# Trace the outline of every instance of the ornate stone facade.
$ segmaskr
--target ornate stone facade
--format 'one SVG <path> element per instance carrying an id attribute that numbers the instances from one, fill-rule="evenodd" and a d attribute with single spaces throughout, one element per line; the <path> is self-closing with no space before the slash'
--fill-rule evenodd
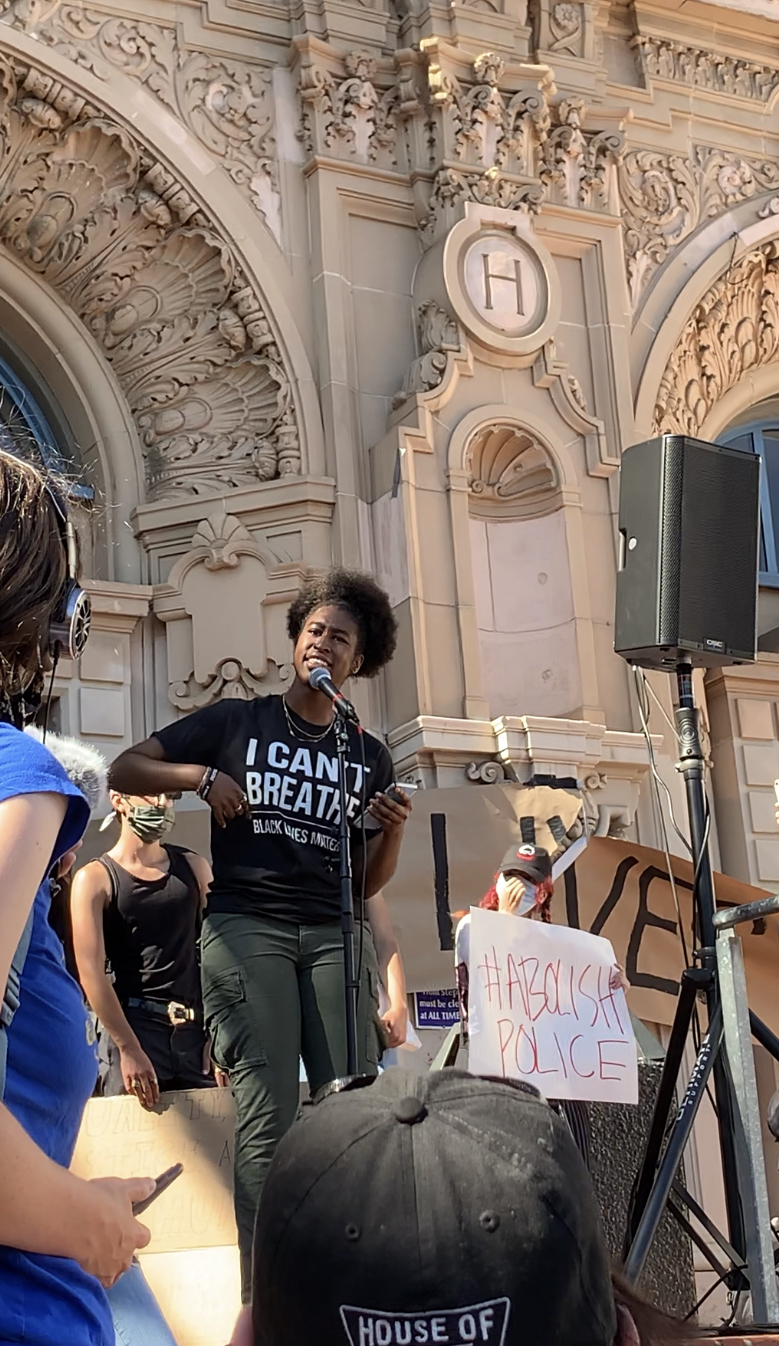
<path id="1" fill-rule="evenodd" d="M 507 209 L 538 210 L 545 199 L 573 206 L 606 211 L 619 210 L 614 171 L 625 146 L 621 129 L 597 129 L 597 115 L 581 98 L 552 102 L 549 80 L 543 66 L 511 66 L 501 55 L 485 51 L 471 60 L 436 39 L 423 39 L 419 53 L 400 51 L 391 67 L 360 51 L 350 52 L 340 61 L 320 44 L 302 39 L 296 43 L 302 118 L 300 137 L 308 154 L 329 154 L 359 163 L 396 168 L 418 177 L 417 209 L 426 238 L 433 241 L 456 221 L 465 201 Z"/>
<path id="2" fill-rule="evenodd" d="M 632 300 L 636 303 L 653 274 L 673 251 L 705 221 L 717 217 L 744 200 L 776 188 L 779 183 L 779 160 L 749 159 L 737 153 L 695 145 L 689 156 L 646 150 L 634 150 L 627 153 L 618 171 L 625 235 L 625 249 Z"/>
<path id="3" fill-rule="evenodd" d="M 365 723 L 387 739 L 399 774 L 430 792 L 416 805 L 405 886 L 420 912 L 431 886 L 430 813 L 462 818 L 448 838 L 452 897 L 466 905 L 484 879 L 474 821 L 489 801 L 508 830 L 517 823 L 521 784 L 537 774 L 577 779 L 598 798 L 583 811 L 596 832 L 661 845 L 630 673 L 612 651 L 621 451 L 663 430 L 713 437 L 779 422 L 779 249 L 778 22 L 735 5 L 630 0 L 205 0 L 200 4 L 0 0 L 0 386 L 4 398 L 34 396 L 29 418 L 80 478 L 79 526 L 96 609 L 95 637 L 80 668 L 59 667 L 55 688 L 65 729 L 94 738 L 110 755 L 170 720 L 219 701 L 283 691 L 292 677 L 285 611 L 306 576 L 334 562 L 370 569 L 387 589 L 398 621 L 398 654 L 381 679 L 349 688 Z M 769 651 L 747 676 L 696 687 L 705 715 L 717 701 L 711 833 L 720 866 L 745 881 L 779 888 L 779 848 L 773 816 L 779 674 Z M 657 677 L 650 726 L 657 769 L 683 819 L 669 688 Z M 779 574 L 760 593 L 761 633 L 779 650 Z M 182 801 L 188 844 L 204 844 L 204 818 Z M 452 960 L 433 949 L 429 986 L 447 984 Z M 233 1324 L 219 1322 L 209 1336 L 225 1341 Z"/>
<path id="4" fill-rule="evenodd" d="M 2 152 L 0 163 L 0 239 L 17 260 L 43 279 L 70 306 L 102 351 L 126 397 L 143 447 L 150 498 L 209 492 L 216 482 L 232 488 L 301 469 L 291 389 L 263 304 L 243 272 L 233 249 L 181 183 L 127 131 L 66 85 L 19 61 L 0 63 Z"/>
<path id="5" fill-rule="evenodd" d="M 712 93 L 767 103 L 779 86 L 779 74 L 774 67 L 758 63 L 652 36 L 638 35 L 634 44 L 643 70 L 648 80 L 654 79 L 690 85 Z"/>
<path id="6" fill-rule="evenodd" d="M 741 258 L 706 294 L 681 333 L 678 344 L 667 364 L 658 392 L 653 430 L 657 433 L 683 433 L 698 436 L 711 409 L 732 388 L 755 369 L 779 361 L 779 243 L 773 241 Z"/>
<path id="7" fill-rule="evenodd" d="M 177 27 L 113 16 L 56 0 L 1 0 L 2 19 L 17 29 L 39 39 L 79 67 L 93 72 L 102 81 L 109 81 L 115 69 L 144 85 L 216 158 L 245 193 L 277 238 L 281 227 L 274 131 L 274 104 L 269 69 L 182 47 Z"/>

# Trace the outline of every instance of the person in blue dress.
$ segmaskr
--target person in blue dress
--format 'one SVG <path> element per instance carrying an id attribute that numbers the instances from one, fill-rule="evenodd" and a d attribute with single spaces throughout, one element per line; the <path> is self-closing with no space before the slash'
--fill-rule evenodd
<path id="1" fill-rule="evenodd" d="M 106 1291 L 132 1266 L 135 1251 L 149 1241 L 149 1231 L 133 1216 L 132 1205 L 153 1192 L 153 1179 L 79 1179 L 69 1169 L 84 1108 L 95 1087 L 97 1063 L 93 1029 L 79 987 L 66 970 L 62 947 L 48 920 L 50 897 L 47 876 L 56 862 L 76 846 L 89 818 L 88 802 L 44 744 L 20 731 L 39 703 L 57 620 L 66 616 L 64 599 L 74 599 L 73 541 L 61 495 L 34 466 L 0 452 L 0 994 L 3 1000 L 0 1056 L 0 1346 L 23 1342 L 25 1346 L 115 1346 L 116 1335 Z M 20 950 L 26 946 L 20 974 L 14 987 Z"/>

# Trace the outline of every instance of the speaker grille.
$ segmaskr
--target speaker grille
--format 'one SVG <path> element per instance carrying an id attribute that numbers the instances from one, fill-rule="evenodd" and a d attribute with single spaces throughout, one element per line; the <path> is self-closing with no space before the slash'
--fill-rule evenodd
<path id="1" fill-rule="evenodd" d="M 664 447 L 661 494 L 661 515 L 658 634 L 660 645 L 675 645 L 678 639 L 680 616 L 680 589 L 682 558 L 681 550 L 682 522 L 685 470 L 685 439 L 674 437 L 666 439 Z"/>
<path id="2" fill-rule="evenodd" d="M 758 472 L 753 468 L 752 481 L 745 478 L 744 454 L 729 452 L 716 453 L 694 441 L 688 441 L 685 453 L 681 502 L 681 535 L 679 593 L 679 631 L 686 642 L 705 647 L 717 640 L 728 650 L 747 651 L 754 650 L 755 628 L 754 598 L 757 584 L 757 525 L 758 511 L 757 486 Z M 748 464 L 755 462 L 750 454 Z"/>

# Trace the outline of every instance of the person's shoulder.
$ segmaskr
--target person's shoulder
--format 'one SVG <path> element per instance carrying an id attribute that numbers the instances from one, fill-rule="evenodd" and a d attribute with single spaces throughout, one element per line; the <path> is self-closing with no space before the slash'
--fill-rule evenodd
<path id="1" fill-rule="evenodd" d="M 390 751 L 384 741 L 375 734 L 368 731 L 364 731 L 363 736 L 366 747 L 366 753 L 370 752 L 374 757 L 379 759 L 387 757 L 392 760 Z"/>
<path id="2" fill-rule="evenodd" d="M 111 891 L 111 878 L 104 860 L 111 857 L 105 856 L 95 858 L 78 868 L 73 875 L 72 886 L 72 895 L 77 898 L 79 892 L 92 896 L 97 894 L 110 895 Z"/>

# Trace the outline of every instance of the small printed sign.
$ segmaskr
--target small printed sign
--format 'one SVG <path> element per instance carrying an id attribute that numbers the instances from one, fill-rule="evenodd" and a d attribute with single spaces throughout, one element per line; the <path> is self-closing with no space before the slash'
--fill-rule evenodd
<path id="1" fill-rule="evenodd" d="M 442 990 L 433 992 L 415 992 L 416 1012 L 416 1025 L 418 1029 L 447 1029 L 460 1022 L 458 998 L 456 990 Z"/>

